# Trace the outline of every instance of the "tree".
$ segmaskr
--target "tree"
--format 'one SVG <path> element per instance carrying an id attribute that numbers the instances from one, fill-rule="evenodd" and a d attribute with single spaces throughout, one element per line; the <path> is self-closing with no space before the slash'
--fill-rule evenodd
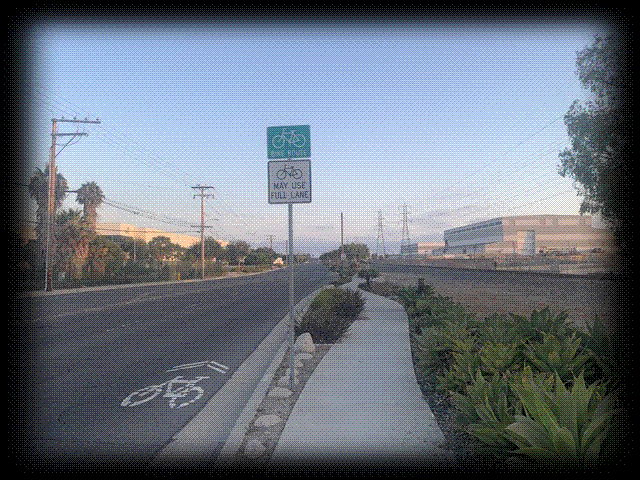
<path id="1" fill-rule="evenodd" d="M 246 257 L 244 261 L 245 265 L 269 265 L 277 258 L 275 252 L 269 248 L 262 247 L 257 249 L 250 252 Z"/>
<path id="2" fill-rule="evenodd" d="M 263 265 L 270 264 L 278 257 L 276 253 L 270 248 L 263 247 L 259 247 L 247 255 L 244 263 L 247 265 Z"/>
<path id="3" fill-rule="evenodd" d="M 213 258 L 220 259 L 224 253 L 224 249 L 223 248 L 218 241 L 211 237 L 206 237 L 204 240 L 205 251 L 204 254 L 206 259 L 211 259 Z M 185 258 L 186 258 L 192 261 L 201 259 L 201 242 L 197 242 L 197 243 L 188 248 L 185 253 Z"/>
<path id="4" fill-rule="evenodd" d="M 630 139 L 629 124 L 624 121 L 630 107 L 630 82 L 626 40 L 620 36 L 612 35 L 603 39 L 596 36 L 593 44 L 577 53 L 577 74 L 584 88 L 589 89 L 594 97 L 583 105 L 578 101 L 574 101 L 564 119 L 572 145 L 560 153 L 559 175 L 573 177 L 579 193 L 583 198 L 580 213 L 598 213 L 619 227 L 630 215 L 627 204 L 629 171 L 628 166 Z M 624 233 L 618 237 L 624 241 Z"/>
<path id="5" fill-rule="evenodd" d="M 100 187 L 94 182 L 86 182 L 78 189 L 76 201 L 83 206 L 84 214 L 87 222 L 95 233 L 97 218 L 97 208 L 102 204 L 105 197 Z"/>
<path id="6" fill-rule="evenodd" d="M 49 170 L 49 164 L 43 170 L 36 168 L 28 186 L 30 195 L 37 203 L 36 217 L 37 221 L 36 233 L 37 237 L 43 245 L 46 243 L 47 236 L 46 225 L 48 213 Z M 66 190 L 68 190 L 68 185 L 66 180 L 62 174 L 56 172 L 56 178 L 54 194 L 54 213 L 59 208 L 66 197 Z"/>
<path id="7" fill-rule="evenodd" d="M 248 243 L 244 241 L 235 241 L 228 244 L 226 248 L 226 258 L 230 264 L 238 262 L 242 257 L 246 257 L 250 252 L 250 248 Z"/>
<path id="8" fill-rule="evenodd" d="M 90 242 L 94 239 L 95 235 L 88 227 L 80 209 L 76 210 L 72 208 L 58 212 L 56 219 L 56 241 L 57 249 L 55 263 L 68 274 L 76 279 L 81 278 L 83 269 L 88 258 Z"/>
<path id="9" fill-rule="evenodd" d="M 345 252 L 348 256 L 353 257 L 360 259 L 368 259 L 370 254 L 369 249 L 365 244 L 357 243 L 351 243 L 345 245 Z"/>
<path id="10" fill-rule="evenodd" d="M 179 245 L 173 244 L 167 236 L 155 236 L 149 243 L 149 249 L 152 256 L 159 267 L 163 261 L 174 259 L 176 258 L 180 250 Z"/>
<path id="11" fill-rule="evenodd" d="M 125 255 L 121 248 L 115 243 L 102 236 L 96 236 L 89 246 L 90 251 L 89 258 L 89 264 L 91 275 L 95 278 L 100 278 L 106 275 L 113 276 L 119 273 L 123 269 Z"/>

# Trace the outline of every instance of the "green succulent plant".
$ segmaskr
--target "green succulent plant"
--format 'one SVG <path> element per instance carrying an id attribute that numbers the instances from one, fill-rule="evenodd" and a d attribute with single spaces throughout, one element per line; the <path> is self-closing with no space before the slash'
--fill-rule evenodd
<path id="1" fill-rule="evenodd" d="M 611 337 L 607 332 L 604 323 L 597 315 L 592 323 L 587 323 L 587 332 L 577 332 L 578 336 L 582 339 L 585 350 L 591 353 L 600 375 L 606 379 L 613 386 L 619 385 L 622 376 L 623 358 L 618 350 L 618 345 L 622 345 L 622 342 Z"/>
<path id="2" fill-rule="evenodd" d="M 485 343 L 502 343 L 506 344 L 515 343 L 520 343 L 524 338 L 518 324 L 510 317 L 501 316 L 496 313 L 491 316 L 487 317 L 478 326 L 481 339 Z"/>
<path id="3" fill-rule="evenodd" d="M 564 381 L 569 381 L 575 373 L 579 372 L 593 357 L 592 353 L 581 348 L 581 339 L 574 334 L 568 337 L 560 337 L 550 333 L 543 333 L 543 340 L 541 343 L 535 342 L 528 342 L 524 345 L 526 358 L 539 372 L 557 372 Z"/>
<path id="4" fill-rule="evenodd" d="M 571 390 L 567 389 L 559 375 L 555 374 L 554 392 L 545 391 L 534 381 L 531 369 L 527 366 L 519 380 L 511 384 L 523 405 L 527 415 L 515 415 L 515 422 L 506 427 L 504 435 L 518 447 L 515 453 L 522 454 L 542 462 L 551 464 L 566 463 L 581 465 L 595 464 L 600 458 L 601 447 L 610 432 L 614 417 L 621 410 L 617 408 L 617 396 L 615 392 L 601 398 L 602 387 L 596 382 L 587 388 L 582 371 L 574 380 Z"/>
<path id="5" fill-rule="evenodd" d="M 511 313 L 508 313 L 520 330 L 523 337 L 535 341 L 543 341 L 543 333 L 550 333 L 559 336 L 568 336 L 576 329 L 569 321 L 567 323 L 568 315 L 565 311 L 561 311 L 555 314 L 551 313 L 550 308 L 546 307 L 539 311 L 534 310 L 529 318 Z"/>
<path id="6" fill-rule="evenodd" d="M 506 379 L 499 375 L 493 375 L 490 381 L 486 380 L 479 369 L 472 383 L 466 386 L 466 395 L 453 391 L 449 392 L 452 402 L 459 411 L 462 423 L 466 424 L 469 433 L 477 438 L 485 444 L 492 447 L 513 448 L 513 443 L 504 435 L 504 431 L 507 426 L 514 422 L 513 407 L 508 400 L 509 388 Z"/>
<path id="7" fill-rule="evenodd" d="M 492 374 L 505 372 L 515 366 L 518 368 L 522 363 L 522 348 L 520 344 L 512 343 L 508 344 L 500 343 L 487 343 L 482 346 L 479 352 L 481 363 L 481 367 L 484 371 Z"/>

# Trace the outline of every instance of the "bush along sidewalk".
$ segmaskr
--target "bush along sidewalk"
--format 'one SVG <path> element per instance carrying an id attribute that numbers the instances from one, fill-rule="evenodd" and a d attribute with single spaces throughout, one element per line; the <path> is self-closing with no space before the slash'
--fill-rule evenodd
<path id="1" fill-rule="evenodd" d="M 370 281 L 372 278 L 376 278 L 380 275 L 378 271 L 372 268 L 364 268 L 366 269 L 361 269 L 358 273 L 359 278 L 364 278 L 366 281 L 366 285 L 367 289 L 371 289 L 371 285 Z"/>
<path id="2" fill-rule="evenodd" d="M 524 465 L 589 467 L 602 465 L 613 460 L 622 440 L 625 418 L 621 395 L 620 356 L 615 349 L 616 342 L 607 335 L 603 324 L 598 317 L 584 332 L 568 321 L 566 312 L 553 313 L 549 306 L 526 317 L 513 314 L 506 316 L 493 315 L 479 320 L 461 304 L 435 294 L 431 286 L 420 284 L 418 288 L 401 288 L 394 298 L 405 307 L 408 314 L 416 372 L 421 378 L 430 378 L 457 409 L 459 425 L 482 443 L 481 453 L 510 462 L 516 457 L 524 460 Z"/>
<path id="3" fill-rule="evenodd" d="M 323 344 L 329 344 L 336 343 L 349 329 L 351 325 L 363 311 L 365 302 L 360 292 L 335 287 L 325 289 L 316 296 L 303 316 L 298 320 L 295 330 L 296 339 L 301 333 L 310 333 L 314 343 Z"/>

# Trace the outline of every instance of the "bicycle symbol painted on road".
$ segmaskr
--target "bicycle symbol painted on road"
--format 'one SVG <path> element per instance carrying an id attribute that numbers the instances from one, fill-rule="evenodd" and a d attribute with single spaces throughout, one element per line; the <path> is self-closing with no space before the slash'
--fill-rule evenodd
<path id="1" fill-rule="evenodd" d="M 286 143 L 293 145 L 301 149 L 306 143 L 306 138 L 303 134 L 297 133 L 295 129 L 288 130 L 285 128 L 283 128 L 281 133 L 272 137 L 272 144 L 274 148 L 279 149 L 283 148 Z"/>
<path id="2" fill-rule="evenodd" d="M 193 380 L 185 380 L 182 376 L 178 376 L 170 380 L 158 385 L 151 385 L 135 391 L 121 402 L 121 406 L 126 407 L 134 407 L 151 400 L 161 394 L 166 386 L 166 390 L 162 398 L 170 398 L 169 403 L 170 408 L 174 408 L 178 409 L 189 405 L 200 399 L 204 393 L 203 389 L 195 384 L 201 380 L 211 378 L 207 376 L 200 376 Z M 178 399 L 189 399 L 178 404 Z M 177 384 L 183 386 L 174 387 Z"/>
<path id="3" fill-rule="evenodd" d="M 280 180 L 284 180 L 287 175 L 296 179 L 300 179 L 303 174 L 302 170 L 297 169 L 293 166 L 284 166 L 281 170 L 276 171 L 276 177 Z"/>

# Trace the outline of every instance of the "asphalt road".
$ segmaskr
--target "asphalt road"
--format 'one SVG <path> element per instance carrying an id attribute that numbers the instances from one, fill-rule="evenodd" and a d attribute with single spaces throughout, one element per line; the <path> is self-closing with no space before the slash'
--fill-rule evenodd
<path id="1" fill-rule="evenodd" d="M 19 300 L 13 305 L 13 313 L 18 319 L 12 345 L 19 368 L 14 374 L 12 431 L 10 437 L 14 453 L 33 463 L 65 461 L 145 461 L 154 457 L 184 425 L 193 418 L 289 311 L 288 270 L 284 269 L 250 276 L 193 282 L 117 288 L 37 296 Z M 334 278 L 327 268 L 317 263 L 296 265 L 295 290 L 296 302 Z"/>

